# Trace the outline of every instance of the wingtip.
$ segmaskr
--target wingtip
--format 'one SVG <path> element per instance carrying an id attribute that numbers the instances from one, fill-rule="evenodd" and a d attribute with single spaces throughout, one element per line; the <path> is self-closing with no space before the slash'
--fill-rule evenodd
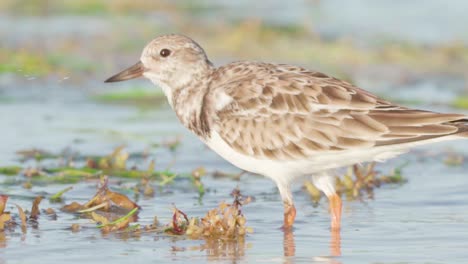
<path id="1" fill-rule="evenodd" d="M 108 78 L 103 82 L 105 83 L 109 83 L 122 81 L 119 77 L 118 75 L 113 75 L 115 76 L 112 76 Z"/>

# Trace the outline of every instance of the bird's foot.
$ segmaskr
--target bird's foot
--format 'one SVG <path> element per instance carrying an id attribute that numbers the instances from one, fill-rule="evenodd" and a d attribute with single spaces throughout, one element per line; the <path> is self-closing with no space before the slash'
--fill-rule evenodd
<path id="1" fill-rule="evenodd" d="M 296 214 L 296 210 L 294 206 L 294 205 L 285 203 L 284 208 L 285 206 L 284 213 L 284 223 L 282 229 L 285 230 L 291 230 L 293 226 L 295 220 Z"/>

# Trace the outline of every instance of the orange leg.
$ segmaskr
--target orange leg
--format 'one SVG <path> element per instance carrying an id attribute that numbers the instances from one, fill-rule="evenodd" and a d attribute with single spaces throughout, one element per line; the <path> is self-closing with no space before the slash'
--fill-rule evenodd
<path id="1" fill-rule="evenodd" d="M 342 202 L 340 197 L 336 193 L 328 197 L 329 199 L 331 218 L 331 238 L 330 247 L 332 256 L 341 256 L 341 236 L 340 234 L 341 222 Z"/>
<path id="2" fill-rule="evenodd" d="M 340 230 L 341 226 L 341 220 L 342 202 L 340 197 L 336 194 L 336 193 L 328 197 L 329 199 L 331 218 L 331 229 L 334 230 Z"/>
<path id="3" fill-rule="evenodd" d="M 285 203 L 284 206 L 284 221 L 283 228 L 286 230 L 291 229 L 294 223 L 296 215 L 296 210 L 293 204 Z"/>

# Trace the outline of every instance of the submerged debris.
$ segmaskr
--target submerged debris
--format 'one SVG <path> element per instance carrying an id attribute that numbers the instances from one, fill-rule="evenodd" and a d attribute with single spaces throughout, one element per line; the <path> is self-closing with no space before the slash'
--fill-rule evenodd
<path id="1" fill-rule="evenodd" d="M 0 167 L 0 174 L 10 176 L 17 175 L 21 172 L 22 168 L 18 166 L 7 166 L 3 167 Z"/>
<path id="2" fill-rule="evenodd" d="M 201 177 L 205 175 L 206 175 L 206 171 L 204 167 L 199 167 L 192 171 L 191 176 L 192 182 L 193 184 L 196 188 L 198 190 L 199 198 L 200 199 L 204 196 L 205 192 L 205 188 L 202 182 L 201 181 Z"/>
<path id="3" fill-rule="evenodd" d="M 31 211 L 29 218 L 31 220 L 37 220 L 40 213 L 39 206 L 39 205 L 43 198 L 42 196 L 37 196 L 33 202 L 33 203 Z"/>
<path id="4" fill-rule="evenodd" d="M 238 189 L 236 189 L 231 193 L 234 197 L 234 201 L 230 204 L 222 202 L 217 208 L 211 210 L 202 218 L 192 218 L 189 220 L 186 214 L 176 208 L 173 216 L 172 227 L 170 227 L 165 231 L 177 235 L 186 235 L 193 239 L 220 239 L 225 240 L 236 239 L 254 231 L 249 227 L 245 227 L 246 220 L 241 210 L 241 207 L 251 202 L 251 197 L 243 197 Z"/>
<path id="5" fill-rule="evenodd" d="M 23 171 L 23 175 L 28 178 L 30 178 L 38 176 L 44 176 L 47 174 L 40 168 L 29 167 Z"/>
<path id="6" fill-rule="evenodd" d="M 148 156 L 147 150 L 141 153 L 136 153 L 128 154 L 123 146 L 118 146 L 111 154 L 103 156 L 82 156 L 68 148 L 56 155 L 42 150 L 33 149 L 29 150 L 19 151 L 18 154 L 22 156 L 24 160 L 35 158 L 38 160 L 46 159 L 56 159 L 58 163 L 55 167 L 50 165 L 50 162 L 45 165 L 37 162 L 36 166 L 29 166 L 24 168 L 19 166 L 12 166 L 0 167 L 0 175 L 14 176 L 19 175 L 24 176 L 19 178 L 8 180 L 13 184 L 17 184 L 19 179 L 24 189 L 31 189 L 35 183 L 64 183 L 66 184 L 75 183 L 83 180 L 96 179 L 103 175 L 107 175 L 124 178 L 136 178 L 140 179 L 144 178 L 144 189 L 141 191 L 148 196 L 152 196 L 154 191 L 151 187 L 150 181 L 158 181 L 158 185 L 163 186 L 172 182 L 178 175 L 167 170 L 161 171 L 156 171 L 153 163 L 148 170 L 140 170 L 136 165 L 128 166 L 129 157 L 146 160 Z M 52 201 L 60 202 L 60 193 L 56 197 L 52 197 Z M 186 178 L 190 177 L 186 174 Z"/>
<path id="7" fill-rule="evenodd" d="M 89 179 L 93 181 L 100 180 L 95 194 L 85 204 L 72 201 L 60 208 L 62 212 L 75 214 L 81 218 L 87 218 L 93 220 L 102 233 L 113 233 L 124 236 L 139 236 L 145 233 L 154 233 L 161 235 L 192 239 L 205 240 L 207 244 L 215 244 L 226 245 L 230 241 L 242 241 L 247 233 L 253 232 L 252 228 L 246 226 L 246 219 L 242 212 L 242 206 L 246 205 L 252 201 L 252 197 L 244 197 L 237 188 L 232 193 L 234 200 L 230 203 L 223 202 L 217 207 L 210 210 L 202 217 L 195 217 L 185 214 L 184 209 L 174 207 L 172 217 L 169 223 L 160 223 L 155 215 L 153 223 L 138 223 L 139 205 L 124 194 L 112 190 L 109 186 L 109 175 L 139 179 L 128 190 L 133 191 L 137 196 L 141 194 L 148 198 L 155 195 L 154 186 L 166 186 L 182 178 L 192 183 L 191 188 L 197 190 L 200 200 L 206 192 L 202 179 L 207 173 L 204 167 L 195 168 L 191 173 L 179 175 L 166 171 L 156 171 L 156 164 L 153 159 L 146 170 L 139 169 L 134 165 L 128 166 L 130 155 L 122 146 L 115 149 L 111 154 L 101 157 L 92 157 L 75 162 L 67 162 L 64 167 L 44 168 L 43 165 L 27 169 L 10 168 L 0 169 L 0 174 L 21 173 L 27 179 L 23 184 L 31 187 L 36 180 L 55 183 L 59 182 L 66 183 Z M 401 167 L 396 169 L 389 175 L 382 175 L 376 171 L 373 163 L 363 167 L 357 166 L 351 167 L 344 176 L 336 181 L 336 187 L 339 193 L 355 198 L 359 197 L 365 193 L 371 193 L 375 188 L 388 183 L 401 183 L 405 181 L 401 174 Z M 30 213 L 25 213 L 21 207 L 17 205 L 19 215 L 10 216 L 10 212 L 4 212 L 5 206 L 8 196 L 0 196 L 0 228 L 19 226 L 24 235 L 30 226 L 35 227 L 40 221 L 53 220 L 57 218 L 56 208 L 50 208 L 41 211 L 46 217 L 39 218 L 39 204 L 44 197 L 39 196 L 35 199 Z M 63 194 L 71 190 L 74 186 L 69 186 L 52 195 L 47 197 L 51 203 L 63 202 Z M 311 182 L 306 182 L 305 186 L 315 201 L 320 200 L 321 194 Z M 233 177 L 231 175 L 215 171 L 214 177 Z M 71 232 L 79 232 L 81 225 L 76 224 L 70 227 Z M 244 172 L 234 175 L 237 180 Z M 147 152 L 144 156 L 147 165 L 148 157 Z M 14 177 L 6 177 L 9 181 Z"/>
<path id="8" fill-rule="evenodd" d="M 27 219 L 26 214 L 25 214 L 23 209 L 18 205 L 16 203 L 17 210 L 18 208 L 18 213 L 21 223 L 21 227 L 22 233 L 26 233 L 27 227 Z"/>
<path id="9" fill-rule="evenodd" d="M 189 220 L 186 214 L 180 210 L 176 208 L 174 208 L 174 212 L 173 214 L 172 221 L 169 228 L 166 229 L 165 232 L 177 235 L 182 235 L 186 233 L 189 224 Z"/>
<path id="10" fill-rule="evenodd" d="M 238 181 L 240 180 L 241 176 L 247 173 L 247 171 L 242 171 L 238 173 L 228 173 L 220 171 L 216 171 L 213 173 L 213 177 L 216 178 L 227 178 L 232 179 Z"/>
<path id="11" fill-rule="evenodd" d="M 131 217 L 136 214 L 139 208 L 137 207 L 135 208 L 125 215 L 112 221 L 108 218 L 103 215 L 93 212 L 91 214 L 92 219 L 96 222 L 98 223 L 98 228 L 100 228 L 103 233 L 108 233 L 114 231 L 121 230 L 125 229 L 129 227 L 130 222 L 134 221 L 135 220 Z"/>
<path id="12" fill-rule="evenodd" d="M 44 150 L 38 149 L 32 148 L 34 149 L 30 149 L 20 150 L 15 153 L 20 156 L 22 157 L 20 158 L 24 161 L 34 159 L 32 160 L 40 161 L 46 159 L 50 159 L 57 158 L 60 156 L 51 153 Z"/>
<path id="13" fill-rule="evenodd" d="M 151 183 L 151 174 L 154 172 L 155 168 L 155 162 L 156 161 L 152 160 L 148 168 L 147 173 L 143 174 L 140 181 L 134 188 L 135 193 L 137 194 L 142 193 L 146 197 L 153 197 L 155 193 L 155 191 Z"/>
<path id="14" fill-rule="evenodd" d="M 148 232 L 164 233 L 170 235 L 186 237 L 192 239 L 215 240 L 229 240 L 242 238 L 247 234 L 254 231 L 245 225 L 246 221 L 241 209 L 245 205 L 252 201 L 252 197 L 244 197 L 237 188 L 231 193 L 235 200 L 230 204 L 223 202 L 217 207 L 207 212 L 205 216 L 201 218 L 196 217 L 190 218 L 181 210 L 175 207 L 173 213 L 170 223 L 161 226 L 156 216 L 152 223 L 141 228 L 139 224 L 133 225 L 129 224 L 136 221 L 135 217 L 139 210 L 139 208 L 134 202 L 128 203 L 129 199 L 125 203 L 132 204 L 133 208 L 124 215 L 121 214 L 112 207 L 108 207 L 107 202 L 112 202 L 115 193 L 109 197 L 109 190 L 107 187 L 107 179 L 104 177 L 100 186 L 96 194 L 90 201 L 83 205 L 74 202 L 62 208 L 62 210 L 67 212 L 88 213 L 91 218 L 96 222 L 103 233 L 113 232 L 117 231 L 129 234 L 139 234 L 143 231 Z M 115 203 L 121 206 L 122 203 Z"/>
<path id="15" fill-rule="evenodd" d="M 126 168 L 126 163 L 129 157 L 129 153 L 124 150 L 124 146 L 118 146 L 109 156 L 93 158 L 88 158 L 86 162 L 86 166 L 89 168 L 96 169 L 102 169 L 106 170 L 110 169 L 121 170 L 125 170 Z"/>
<path id="16" fill-rule="evenodd" d="M 137 213 L 140 208 L 136 203 L 129 199 L 126 195 L 111 191 L 108 186 L 108 176 L 102 176 L 96 194 L 87 202 L 83 204 L 73 202 L 62 207 L 61 210 L 68 213 L 78 213 L 86 215 L 98 223 L 98 226 L 103 233 L 108 233 L 113 231 L 122 230 L 128 227 L 131 222 L 136 221 L 136 217 Z M 76 226 L 71 228 L 74 233 L 80 228 Z"/>
<path id="17" fill-rule="evenodd" d="M 173 152 L 177 150 L 180 146 L 182 141 L 182 137 L 181 136 L 177 136 L 177 137 L 163 141 L 160 145 L 168 149 Z"/>
<path id="18" fill-rule="evenodd" d="M 73 213 L 83 209 L 83 205 L 77 202 L 72 202 L 72 203 L 65 205 L 61 208 L 61 211 L 69 213 Z"/>
<path id="19" fill-rule="evenodd" d="M 80 231 L 81 227 L 79 224 L 72 224 L 70 229 L 71 229 L 72 232 L 75 233 Z"/>
<path id="20" fill-rule="evenodd" d="M 449 166 L 460 166 L 463 164 L 465 157 L 462 155 L 457 153 L 451 152 L 450 153 L 449 152 L 444 160 L 444 163 Z"/>
<path id="21" fill-rule="evenodd" d="M 5 224 L 11 220 L 11 217 L 9 212 L 6 212 L 4 211 L 9 197 L 6 195 L 0 195 L 0 231 L 4 230 L 5 226 Z"/>
<path id="22" fill-rule="evenodd" d="M 125 195 L 115 192 L 111 191 L 108 187 L 108 177 L 106 176 L 101 177 L 100 185 L 94 197 L 92 197 L 89 201 L 82 205 L 78 203 L 74 202 L 63 207 L 62 206 L 62 210 L 66 212 L 71 212 L 86 213 L 98 210 L 109 212 L 127 212 L 139 207 L 136 203 L 131 200 Z"/>
<path id="23" fill-rule="evenodd" d="M 69 191 L 73 189 L 73 186 L 70 186 L 66 188 L 51 196 L 49 199 L 51 202 L 61 202 L 62 200 L 62 196 L 64 193 Z"/>
<path id="24" fill-rule="evenodd" d="M 15 219 L 11 216 L 10 212 L 5 212 L 6 203 L 9 197 L 6 195 L 0 195 L 0 232 L 7 228 L 15 229 L 14 227 L 19 225 L 23 234 L 26 233 L 27 227 L 28 221 L 27 223 L 28 218 L 23 209 L 19 205 L 15 204 L 18 210 L 18 216 L 20 223 L 18 224 Z M 34 199 L 29 219 L 30 221 L 29 223 L 36 227 L 37 224 L 37 220 L 39 213 L 39 204 L 43 197 L 39 196 Z"/>

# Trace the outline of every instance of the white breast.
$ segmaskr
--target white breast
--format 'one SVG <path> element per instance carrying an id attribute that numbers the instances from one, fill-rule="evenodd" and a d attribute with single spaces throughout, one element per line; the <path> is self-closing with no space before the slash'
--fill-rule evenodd
<path id="1" fill-rule="evenodd" d="M 223 158 L 241 169 L 266 176 L 276 181 L 285 182 L 289 182 L 295 178 L 300 176 L 303 174 L 296 170 L 294 166 L 288 166 L 289 162 L 260 159 L 242 154 L 236 151 L 225 142 L 216 131 L 212 131 L 211 137 L 207 140 L 205 142 L 210 148 Z"/>

